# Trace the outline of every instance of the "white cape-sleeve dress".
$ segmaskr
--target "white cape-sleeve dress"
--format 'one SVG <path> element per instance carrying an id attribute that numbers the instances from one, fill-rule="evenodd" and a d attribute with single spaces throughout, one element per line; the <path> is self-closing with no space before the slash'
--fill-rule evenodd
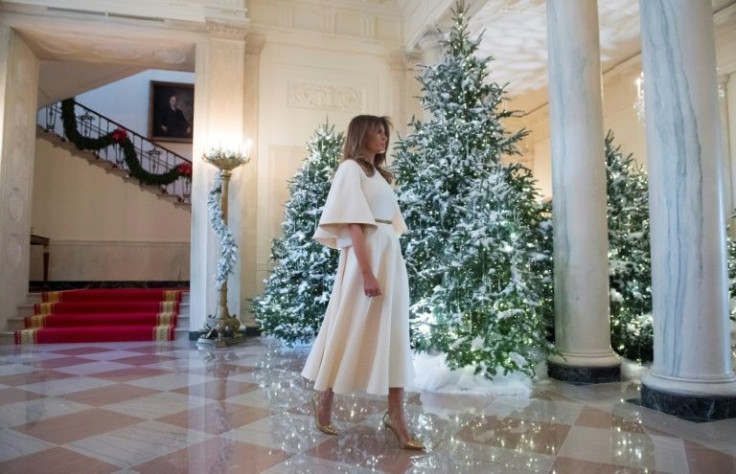
<path id="1" fill-rule="evenodd" d="M 406 229 L 393 189 L 378 172 L 368 177 L 355 160 L 345 160 L 337 170 L 314 238 L 325 245 L 341 250 L 336 278 L 323 323 L 305 364 L 302 375 L 314 382 L 315 391 L 331 388 L 337 393 L 346 394 L 357 392 L 386 395 L 389 387 L 409 387 L 413 379 L 413 371 L 409 335 L 409 291 L 407 274 L 398 238 Z M 350 223 L 365 224 L 366 247 L 372 269 L 379 282 L 383 295 L 371 298 L 365 295 L 362 276 L 352 247 L 348 227 Z"/>

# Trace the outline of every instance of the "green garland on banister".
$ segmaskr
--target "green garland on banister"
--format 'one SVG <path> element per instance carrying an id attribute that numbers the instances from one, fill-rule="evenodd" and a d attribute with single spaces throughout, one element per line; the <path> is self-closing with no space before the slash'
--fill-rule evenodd
<path id="1" fill-rule="evenodd" d="M 80 150 L 86 150 L 97 151 L 116 144 L 122 149 L 123 155 L 131 177 L 138 179 L 140 183 L 150 185 L 167 185 L 182 177 L 191 179 L 192 168 L 190 163 L 183 162 L 161 174 L 151 173 L 143 169 L 132 142 L 127 136 L 127 131 L 119 128 L 108 134 L 95 138 L 86 137 L 79 133 L 77 126 L 77 121 L 75 113 L 75 103 L 74 98 L 63 100 L 61 115 L 66 138 Z"/>

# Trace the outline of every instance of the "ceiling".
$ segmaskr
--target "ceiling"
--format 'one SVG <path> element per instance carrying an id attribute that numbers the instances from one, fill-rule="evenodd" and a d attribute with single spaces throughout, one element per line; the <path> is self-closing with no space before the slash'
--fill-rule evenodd
<path id="1" fill-rule="evenodd" d="M 547 49 L 546 4 L 545 0 L 488 0 L 472 18 L 469 25 L 473 38 L 483 34 L 479 54 L 496 58 L 489 64 L 489 79 L 500 84 L 508 84 L 507 92 L 516 110 L 531 111 L 547 102 Z M 604 73 L 640 53 L 640 39 L 639 0 L 598 0 L 601 58 L 601 68 Z M 736 0 L 712 0 L 713 11 L 716 12 L 736 2 Z"/>
<path id="2" fill-rule="evenodd" d="M 148 68 L 164 68 L 180 70 L 193 70 L 195 50 L 192 42 L 182 43 L 180 38 L 162 31 L 161 25 L 145 25 L 123 37 L 111 37 L 103 31 L 78 31 L 71 22 L 66 28 L 63 15 L 56 25 L 53 36 L 42 26 L 27 29 L 23 33 L 38 57 L 47 61 L 41 72 L 41 101 L 47 102 L 59 99 L 58 95 L 66 90 L 61 78 L 77 81 L 82 77 L 96 87 Z M 466 0 L 475 12 L 470 22 L 471 36 L 483 35 L 479 53 L 496 59 L 489 64 L 489 79 L 501 84 L 508 83 L 507 92 L 515 109 L 529 112 L 547 103 L 547 61 L 546 0 Z M 598 0 L 602 70 L 607 71 L 639 54 L 639 0 Z M 368 4 L 379 4 L 407 12 L 406 5 L 417 0 L 362 0 Z M 736 2 L 736 0 L 712 0 L 714 13 Z M 451 7 L 455 1 L 445 0 L 433 0 L 435 4 Z M 90 33 L 95 35 L 95 44 L 89 44 Z M 69 68 L 75 69 L 82 74 L 68 74 Z M 73 86 L 75 94 L 80 92 L 78 82 Z M 143 40 L 149 34 L 164 35 Z"/>

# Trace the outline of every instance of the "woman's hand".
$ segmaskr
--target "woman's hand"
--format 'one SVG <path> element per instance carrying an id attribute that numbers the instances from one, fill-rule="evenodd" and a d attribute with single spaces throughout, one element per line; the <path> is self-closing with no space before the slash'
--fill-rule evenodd
<path id="1" fill-rule="evenodd" d="M 372 274 L 364 277 L 364 292 L 366 296 L 372 297 L 381 296 L 382 294 L 377 278 Z"/>
<path id="2" fill-rule="evenodd" d="M 353 249 L 364 281 L 364 292 L 366 296 L 373 297 L 382 295 L 379 283 L 372 271 L 368 256 L 368 251 L 366 247 L 364 227 L 360 224 L 349 224 L 349 228 L 351 236 Z"/>

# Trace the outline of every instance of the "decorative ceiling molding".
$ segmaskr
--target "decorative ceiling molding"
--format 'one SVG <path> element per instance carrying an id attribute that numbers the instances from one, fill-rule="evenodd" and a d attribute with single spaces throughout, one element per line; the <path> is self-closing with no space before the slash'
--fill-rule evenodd
<path id="1" fill-rule="evenodd" d="M 446 26 L 456 0 L 247 0 L 229 0 L 38 0 L 0 0 L 0 24 L 9 25 L 23 36 L 39 58 L 49 60 L 121 63 L 129 66 L 193 70 L 196 43 L 209 35 L 246 41 L 246 53 L 258 54 L 266 43 L 386 56 L 395 51 L 417 51 L 420 44 L 425 52 L 423 60 L 431 63 L 436 25 Z M 472 37 L 484 33 L 479 53 L 496 59 L 489 64 L 489 80 L 508 85 L 507 90 L 513 108 L 531 112 L 547 102 L 547 41 L 545 0 L 464 0 L 471 17 L 470 25 Z M 602 68 L 606 75 L 622 71 L 640 52 L 638 0 L 607 0 L 598 2 Z M 736 0 L 712 0 L 717 39 L 721 45 L 733 44 L 736 28 Z M 723 46 L 718 50 L 721 73 L 736 70 L 736 55 Z M 392 67 L 402 67 L 396 58 L 388 61 Z"/>
<path id="2" fill-rule="evenodd" d="M 370 40 L 374 42 L 392 43 L 401 48 L 402 42 L 402 21 L 394 0 L 362 2 L 350 0 L 253 0 L 249 4 L 253 25 L 270 40 L 272 36 L 286 37 L 291 36 L 292 42 L 301 43 L 301 36 L 312 35 L 321 39 L 338 37 L 342 46 L 342 39 L 359 41 Z"/>
<path id="3" fill-rule="evenodd" d="M 208 18 L 214 17 L 234 21 L 247 19 L 246 0 L 128 0 L 124 1 L 112 0 L 4 0 L 0 3 L 31 7 L 39 7 L 51 12 L 77 14 L 85 13 L 110 17 L 126 18 L 139 20 L 204 22 Z"/>
<path id="4" fill-rule="evenodd" d="M 214 18 L 207 18 L 205 21 L 207 30 L 210 35 L 215 37 L 236 40 L 244 40 L 250 29 L 250 21 L 240 21 L 236 22 Z"/>

